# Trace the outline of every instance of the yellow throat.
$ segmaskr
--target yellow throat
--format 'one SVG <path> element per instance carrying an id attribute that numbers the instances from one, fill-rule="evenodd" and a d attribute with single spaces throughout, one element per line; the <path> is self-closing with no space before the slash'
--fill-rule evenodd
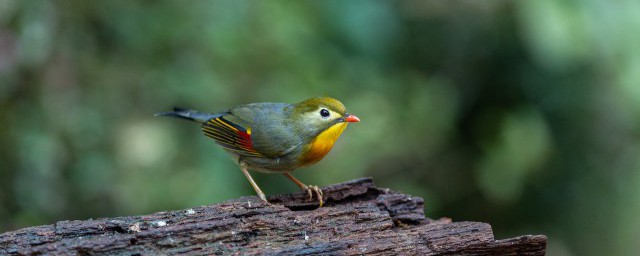
<path id="1" fill-rule="evenodd" d="M 317 162 L 323 158 L 332 148 L 335 142 L 347 126 L 348 123 L 342 122 L 334 125 L 322 132 L 315 138 L 311 142 L 306 148 L 301 157 L 301 163 L 303 166 L 312 164 Z"/>

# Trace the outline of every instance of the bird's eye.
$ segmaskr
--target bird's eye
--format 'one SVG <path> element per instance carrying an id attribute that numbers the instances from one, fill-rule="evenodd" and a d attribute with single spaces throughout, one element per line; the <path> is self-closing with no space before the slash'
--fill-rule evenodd
<path id="1" fill-rule="evenodd" d="M 326 118 L 330 116 L 330 114 L 328 110 L 326 109 L 321 109 L 320 111 L 320 115 L 324 118 Z"/>

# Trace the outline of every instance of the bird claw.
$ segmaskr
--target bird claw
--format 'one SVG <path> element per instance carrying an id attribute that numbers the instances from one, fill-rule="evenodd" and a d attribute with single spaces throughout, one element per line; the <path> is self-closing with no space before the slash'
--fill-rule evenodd
<path id="1" fill-rule="evenodd" d="M 317 186 L 313 185 L 308 185 L 304 187 L 304 190 L 306 190 L 309 196 L 309 200 L 311 200 L 313 198 L 313 194 L 315 193 L 319 201 L 319 204 L 321 208 L 323 205 L 323 193 L 321 189 Z"/>
<path id="2" fill-rule="evenodd" d="M 258 193 L 258 195 L 260 198 L 262 200 L 268 204 L 269 204 L 268 199 L 267 201 L 266 197 L 264 193 Z"/>

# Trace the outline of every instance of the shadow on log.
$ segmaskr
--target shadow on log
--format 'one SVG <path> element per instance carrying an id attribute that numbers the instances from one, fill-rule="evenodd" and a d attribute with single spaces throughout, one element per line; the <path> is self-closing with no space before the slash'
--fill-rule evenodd
<path id="1" fill-rule="evenodd" d="M 490 224 L 475 222 L 452 222 L 448 219 L 431 220 L 424 216 L 422 199 L 376 187 L 371 178 L 363 178 L 323 188 L 326 205 L 318 209 L 316 200 L 308 200 L 306 192 L 269 197 L 270 204 L 266 204 L 256 197 L 244 197 L 212 205 L 177 211 L 153 213 L 149 215 L 77 221 L 61 221 L 51 225 L 32 227 L 0 234 L 0 255 L 77 254 L 111 255 L 115 254 L 136 255 L 181 254 L 193 255 L 228 254 L 252 255 L 261 254 L 314 255 L 358 255 L 363 254 L 398 255 L 544 255 L 547 241 L 545 235 L 530 235 L 495 241 Z"/>

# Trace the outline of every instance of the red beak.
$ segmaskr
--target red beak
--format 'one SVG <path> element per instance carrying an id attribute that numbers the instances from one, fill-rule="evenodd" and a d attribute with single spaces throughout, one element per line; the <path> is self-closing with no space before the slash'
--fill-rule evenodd
<path id="1" fill-rule="evenodd" d="M 343 118 L 347 122 L 359 122 L 360 120 L 357 116 L 350 114 L 349 114 Z"/>

